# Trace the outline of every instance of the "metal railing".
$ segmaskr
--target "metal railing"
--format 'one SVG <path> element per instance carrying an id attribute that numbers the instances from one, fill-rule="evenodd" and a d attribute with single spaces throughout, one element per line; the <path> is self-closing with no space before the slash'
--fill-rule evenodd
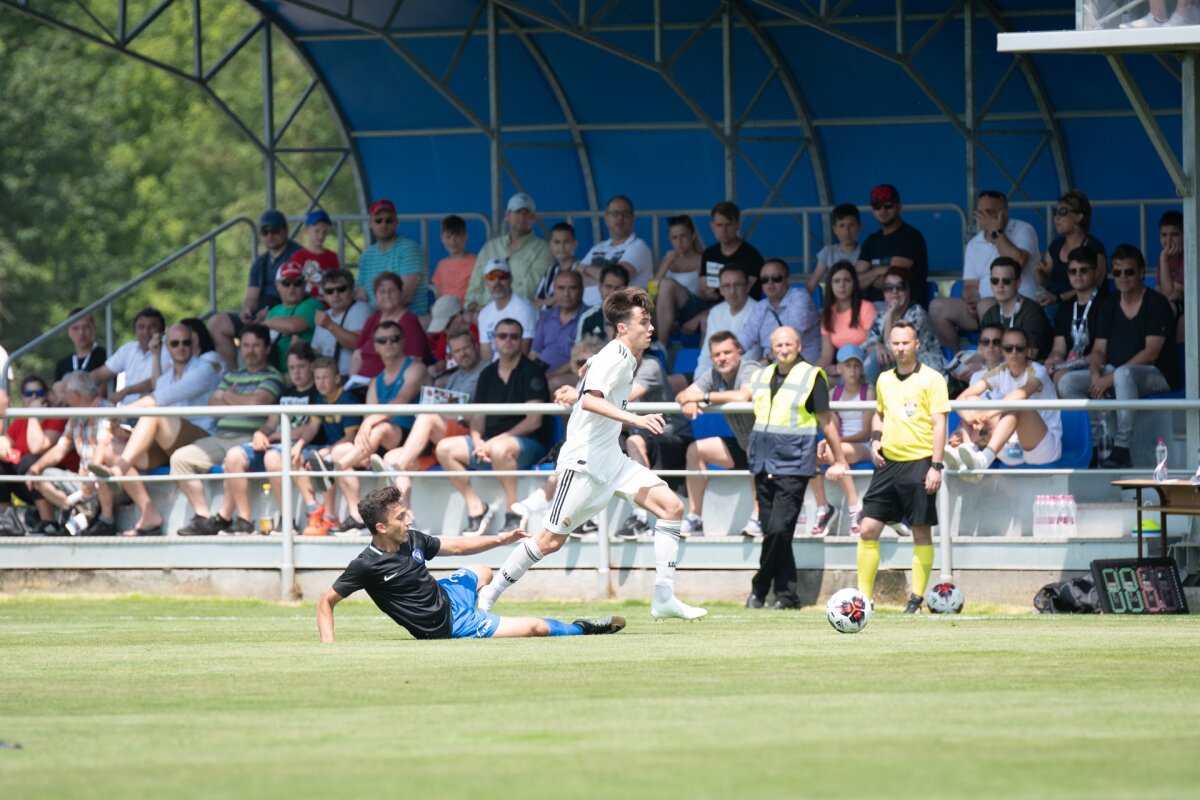
<path id="1" fill-rule="evenodd" d="M 185 480 L 222 481 L 231 478 L 281 478 L 281 558 L 280 562 L 281 598 L 290 598 L 295 576 L 295 533 L 290 511 L 293 505 L 291 480 L 296 473 L 288 458 L 283 458 L 280 470 L 246 473 L 89 478 L 83 479 L 109 483 L 136 481 L 151 483 Z M 1039 402 L 991 400 L 951 401 L 952 410 L 1010 409 L 1023 408 L 1100 411 L 1133 410 L 1175 410 L 1200 411 L 1200 399 L 1171 399 L 1157 400 L 1048 400 Z M 458 417 L 475 414 L 496 415 L 568 415 L 572 409 L 552 403 L 532 404 L 363 405 L 355 407 L 362 415 L 377 413 L 391 415 L 436 414 Z M 194 416 L 222 416 L 233 412 L 241 416 L 280 416 L 280 452 L 289 452 L 292 445 L 292 425 L 289 414 L 296 414 L 297 406 L 267 406 L 163 407 L 137 409 L 137 416 L 173 417 Z M 133 409 L 105 407 L 85 408 L 35 409 L 11 408 L 8 417 L 64 418 L 128 417 Z M 602 526 L 598 538 L 598 579 L 604 592 L 610 591 L 610 548 L 606 513 L 598 516 Z M 426 480 L 460 476 L 482 477 L 479 472 L 458 472 L 390 471 L 384 477 L 404 476 Z M 938 526 L 943 573 L 948 574 L 953 563 L 949 524 Z M 676 403 L 633 403 L 628 409 L 635 413 L 680 413 Z M 344 415 L 348 409 L 346 405 L 305 405 L 305 415 Z M 841 401 L 830 404 L 835 411 L 871 411 L 876 404 L 869 401 Z M 724 414 L 752 414 L 751 403 L 734 403 L 710 408 L 708 412 Z M 660 470 L 655 473 L 665 477 L 699 475 L 712 478 L 715 474 L 701 470 Z M 0 476 L 0 483 L 59 480 L 53 476 Z M 493 476 L 547 476 L 543 470 L 514 470 L 489 473 Z M 1078 471 L 1071 469 L 1021 470 L 1022 475 L 1072 474 Z M 941 518 L 950 520 L 945 489 L 939 500 Z M 380 476 L 362 470 L 324 473 L 330 475 Z M 730 470 L 719 473 L 725 477 L 746 477 L 750 472 Z M 306 476 L 318 474 L 304 470 Z"/>

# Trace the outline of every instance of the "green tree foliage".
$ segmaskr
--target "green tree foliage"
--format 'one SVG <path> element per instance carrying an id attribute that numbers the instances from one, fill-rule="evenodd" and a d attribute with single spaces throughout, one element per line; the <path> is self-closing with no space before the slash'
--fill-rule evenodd
<path id="1" fill-rule="evenodd" d="M 0 242 L 0 341 L 10 351 L 60 321 L 72 308 L 93 301 L 229 219 L 241 215 L 256 220 L 263 207 L 264 165 L 260 151 L 201 87 L 158 68 L 0 8 Z M 129 339 L 132 315 L 142 305 L 157 305 L 170 320 L 209 310 L 207 245 L 113 305 L 115 343 Z M 256 36 L 213 83 L 213 93 L 261 137 L 261 50 Z M 190 3 L 176 3 L 137 39 L 138 53 L 187 71 L 192 56 Z M 251 244 L 250 228 L 241 226 L 217 240 L 218 308 L 236 307 L 244 289 Z M 258 17 L 242 3 L 203 4 L 205 65 L 210 66 Z M 307 87 L 312 77 L 281 35 L 273 38 L 277 126 Z M 340 145 L 335 123 L 320 92 L 314 92 L 280 145 Z M 320 203 L 333 214 L 359 211 L 351 171 L 344 167 Z M 283 155 L 284 165 L 314 191 L 337 156 L 296 158 Z M 286 213 L 299 214 L 308 198 L 280 168 L 277 181 L 279 204 Z M 66 338 L 21 362 L 18 372 L 41 368 L 69 346 Z M 89 3 L 96 10 L 116 3 Z"/>

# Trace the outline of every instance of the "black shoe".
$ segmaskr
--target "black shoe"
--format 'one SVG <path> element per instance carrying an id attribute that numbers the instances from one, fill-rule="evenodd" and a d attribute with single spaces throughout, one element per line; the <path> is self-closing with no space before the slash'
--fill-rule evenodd
<path id="1" fill-rule="evenodd" d="M 327 475 L 321 474 L 330 470 L 331 468 L 317 452 L 313 450 L 305 459 L 305 464 L 311 472 L 316 473 L 311 476 L 318 486 L 324 492 L 330 491 L 332 485 L 332 481 Z"/>
<path id="2" fill-rule="evenodd" d="M 88 536 L 114 536 L 118 533 L 113 522 L 106 521 L 98 518 L 87 528 L 79 535 Z"/>
<path id="3" fill-rule="evenodd" d="M 758 597 L 754 593 L 750 593 L 745 602 L 745 608 L 750 609 L 763 609 L 765 605 L 764 601 Z"/>
<path id="4" fill-rule="evenodd" d="M 626 619 L 620 616 L 606 616 L 592 619 L 576 619 L 572 623 L 581 627 L 584 635 L 600 635 L 617 633 L 626 626 Z"/>
<path id="5" fill-rule="evenodd" d="M 365 523 L 356 520 L 351 517 L 347 517 L 330 529 L 329 534 L 335 536 L 344 536 L 361 535 L 367 532 Z"/>
<path id="6" fill-rule="evenodd" d="M 797 598 L 784 596 L 786 597 L 778 597 L 770 607 L 773 610 L 796 610 L 801 608 L 801 604 Z"/>
<path id="7" fill-rule="evenodd" d="M 212 527 L 212 521 L 214 518 L 205 517 L 197 515 L 187 524 L 177 531 L 177 535 L 182 536 L 205 536 L 216 535 L 217 530 Z"/>
<path id="8" fill-rule="evenodd" d="M 1095 469 L 1099 467 L 1099 461 L 1098 450 L 1095 448 L 1093 448 L 1091 458 L 1089 462 L 1088 469 Z"/>
<path id="9" fill-rule="evenodd" d="M 485 507 L 485 511 L 479 515 L 472 515 L 468 516 L 466 527 L 463 531 L 463 536 L 481 536 L 486 535 L 487 530 L 498 508 L 497 504 L 492 504 Z M 506 514 L 506 520 L 509 515 Z"/>
<path id="10" fill-rule="evenodd" d="M 1101 462 L 1100 467 L 1104 469 L 1127 469 L 1133 466 L 1129 449 L 1124 447 L 1114 447 L 1111 452 L 1108 458 Z"/>
<path id="11" fill-rule="evenodd" d="M 916 615 L 921 613 L 921 607 L 923 602 L 923 598 L 915 594 L 911 594 L 903 613 L 907 615 L 910 614 Z"/>
<path id="12" fill-rule="evenodd" d="M 55 537 L 60 537 L 69 535 L 65 528 L 52 521 L 44 521 L 39 524 L 33 533 L 37 535 Z"/>
<path id="13" fill-rule="evenodd" d="M 231 520 L 225 520 L 218 516 L 212 519 L 221 521 L 222 525 L 218 532 L 223 535 L 242 535 L 254 533 L 256 529 L 249 521 L 239 518 Z"/>
<path id="14" fill-rule="evenodd" d="M 508 512 L 505 516 L 502 528 L 503 531 L 509 531 L 521 527 L 522 523 L 522 517 L 518 514 Z"/>

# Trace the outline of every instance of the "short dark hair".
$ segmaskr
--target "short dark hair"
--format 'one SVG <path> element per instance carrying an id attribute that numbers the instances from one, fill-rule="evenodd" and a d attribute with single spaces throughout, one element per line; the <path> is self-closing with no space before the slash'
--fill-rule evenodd
<path id="1" fill-rule="evenodd" d="M 22 379 L 19 385 L 22 390 L 30 383 L 36 383 L 40 385 L 43 390 L 48 390 L 49 386 L 44 378 L 39 373 L 31 373 Z"/>
<path id="2" fill-rule="evenodd" d="M 153 319 L 158 321 L 162 330 L 166 329 L 165 319 L 162 313 L 156 308 L 152 306 L 146 306 L 138 311 L 134 318 L 135 326 L 139 319 L 146 318 Z"/>
<path id="3" fill-rule="evenodd" d="M 615 327 L 621 323 L 629 323 L 634 308 L 641 308 L 649 319 L 654 318 L 654 302 L 645 289 L 638 287 L 627 287 L 611 293 L 603 304 L 603 313 L 605 320 Z"/>
<path id="4" fill-rule="evenodd" d="M 566 277 L 573 280 L 582 287 L 583 283 L 583 277 L 581 273 L 570 269 L 561 269 L 555 277 L 555 282 L 560 278 Z"/>
<path id="5" fill-rule="evenodd" d="M 346 280 L 352 289 L 355 282 L 355 276 L 347 270 L 341 267 L 324 272 L 321 277 L 321 285 L 323 286 L 332 282 L 340 280 Z"/>
<path id="6" fill-rule="evenodd" d="M 1145 270 L 1146 264 L 1144 256 L 1140 250 L 1135 246 L 1131 244 L 1120 244 L 1114 249 L 1109 263 L 1121 260 L 1133 260 L 1139 269 Z"/>
<path id="7" fill-rule="evenodd" d="M 733 201 L 720 201 L 713 206 L 710 213 L 710 219 L 718 214 L 734 221 L 740 220 L 741 212 L 738 206 Z"/>
<path id="8" fill-rule="evenodd" d="M 403 329 L 397 321 L 391 320 L 385 320 L 377 324 L 376 331 L 377 332 L 384 329 L 392 330 L 393 329 L 399 333 L 402 339 L 404 335 Z M 388 275 L 393 273 L 384 273 Z"/>
<path id="9" fill-rule="evenodd" d="M 1018 326 L 1005 326 L 1002 331 L 1002 337 L 1011 333 L 1015 333 L 1020 334 L 1026 344 L 1029 345 L 1029 337 L 1028 333 L 1025 329 Z"/>
<path id="10" fill-rule="evenodd" d="M 446 233 L 455 234 L 466 234 L 466 224 L 464 219 L 460 216 L 452 214 L 443 218 L 441 222 L 441 231 Z"/>
<path id="11" fill-rule="evenodd" d="M 1177 210 L 1168 210 L 1161 215 L 1159 222 L 1159 228 L 1168 227 L 1177 227 L 1181 229 L 1184 227 L 1182 211 Z"/>
<path id="12" fill-rule="evenodd" d="M 739 350 L 744 350 L 736 334 L 728 330 L 722 330 L 712 334 L 708 343 L 710 350 L 713 345 L 728 341 L 732 341 L 737 345 Z"/>
<path id="13" fill-rule="evenodd" d="M 377 533 L 376 526 L 381 523 L 386 524 L 389 511 L 393 508 L 404 505 L 401 493 L 396 487 L 390 485 L 371 492 L 361 499 L 358 505 L 359 511 L 365 526 L 373 536 Z"/>
<path id="14" fill-rule="evenodd" d="M 322 356 L 312 361 L 312 367 L 314 371 L 324 369 L 333 371 L 335 375 L 339 373 L 337 362 L 332 357 Z"/>
<path id="15" fill-rule="evenodd" d="M 1097 270 L 1099 262 L 1098 255 L 1092 250 L 1082 246 L 1073 249 L 1068 255 L 1068 264 L 1073 262 L 1089 266 L 1093 270 Z"/>
<path id="16" fill-rule="evenodd" d="M 905 318 L 900 318 L 892 323 L 891 329 L 894 331 L 898 329 L 905 329 L 912 330 L 915 336 L 916 334 L 916 326 L 909 320 Z"/>
<path id="17" fill-rule="evenodd" d="M 748 274 L 746 269 L 743 265 L 736 263 L 730 263 L 723 266 L 719 272 L 718 280 L 725 275 L 726 272 L 739 272 L 744 278 L 748 278 Z"/>
<path id="18" fill-rule="evenodd" d="M 998 190 L 990 189 L 980 190 L 977 196 L 977 200 L 986 197 L 1003 201 L 1004 205 L 1007 207 L 1009 201 L 1007 195 Z"/>
<path id="19" fill-rule="evenodd" d="M 576 239 L 577 235 L 574 227 L 571 223 L 564 221 L 555 224 L 550 230 L 551 235 L 557 231 L 569 233 L 572 239 Z"/>
<path id="20" fill-rule="evenodd" d="M 373 280 L 372 289 L 374 292 L 378 292 L 380 284 L 384 282 L 392 282 L 398 290 L 403 292 L 403 283 L 402 279 L 397 273 L 390 271 L 385 271 L 378 274 Z"/>
<path id="21" fill-rule="evenodd" d="M 506 317 L 497 322 L 493 330 L 497 329 L 503 325 L 515 325 L 523 335 L 524 331 L 524 325 L 518 320 L 510 317 Z"/>
<path id="22" fill-rule="evenodd" d="M 999 331 L 1002 334 L 1004 330 L 1004 325 L 999 322 L 989 322 L 991 323 L 982 324 L 978 332 L 982 334 L 985 330 L 992 329 Z"/>
<path id="23" fill-rule="evenodd" d="M 989 266 L 989 275 L 996 267 L 1008 268 L 1012 269 L 1016 277 L 1019 279 L 1021 272 L 1021 264 L 1012 258 L 1005 256 L 999 256 L 993 260 Z"/>
<path id="24" fill-rule="evenodd" d="M 316 360 L 316 354 L 311 345 L 311 344 L 300 339 L 296 339 L 291 344 L 286 355 L 288 357 L 296 357 L 311 364 Z"/>
<path id="25" fill-rule="evenodd" d="M 623 285 L 628 285 L 629 281 L 629 273 L 627 269 L 619 264 L 610 264 L 602 268 L 599 280 L 601 283 L 608 275 L 615 275 L 622 281 Z"/>
<path id="26" fill-rule="evenodd" d="M 790 276 L 790 267 L 783 258 L 775 257 L 765 259 L 760 270 L 761 275 L 761 269 L 765 269 L 768 265 L 777 264 L 783 268 L 785 275 Z"/>
<path id="27" fill-rule="evenodd" d="M 245 326 L 239 337 L 243 339 L 247 336 L 253 336 L 257 338 L 261 341 L 269 345 L 271 341 L 270 332 L 266 326 L 260 323 L 252 323 Z"/>
<path id="28" fill-rule="evenodd" d="M 73 316 L 83 311 L 85 307 L 83 306 L 79 306 L 72 308 L 68 314 L 68 318 Z M 93 319 L 93 314 L 89 313 L 88 315 L 76 321 L 82 321 L 82 319 Z"/>
<path id="29" fill-rule="evenodd" d="M 850 217 L 861 223 L 861 215 L 859 209 L 854 204 L 848 203 L 843 203 L 834 207 L 831 212 L 831 223 L 835 225 L 841 220 L 845 218 Z"/>

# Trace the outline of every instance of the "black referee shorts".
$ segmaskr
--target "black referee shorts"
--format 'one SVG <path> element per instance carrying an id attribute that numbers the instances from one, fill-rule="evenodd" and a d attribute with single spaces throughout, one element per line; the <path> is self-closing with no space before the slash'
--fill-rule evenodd
<path id="1" fill-rule="evenodd" d="M 929 495 L 925 489 L 925 479 L 932 462 L 931 458 L 905 462 L 886 461 L 882 467 L 876 468 L 863 502 L 863 516 L 884 522 L 905 521 L 911 526 L 937 525 L 937 494 Z"/>

